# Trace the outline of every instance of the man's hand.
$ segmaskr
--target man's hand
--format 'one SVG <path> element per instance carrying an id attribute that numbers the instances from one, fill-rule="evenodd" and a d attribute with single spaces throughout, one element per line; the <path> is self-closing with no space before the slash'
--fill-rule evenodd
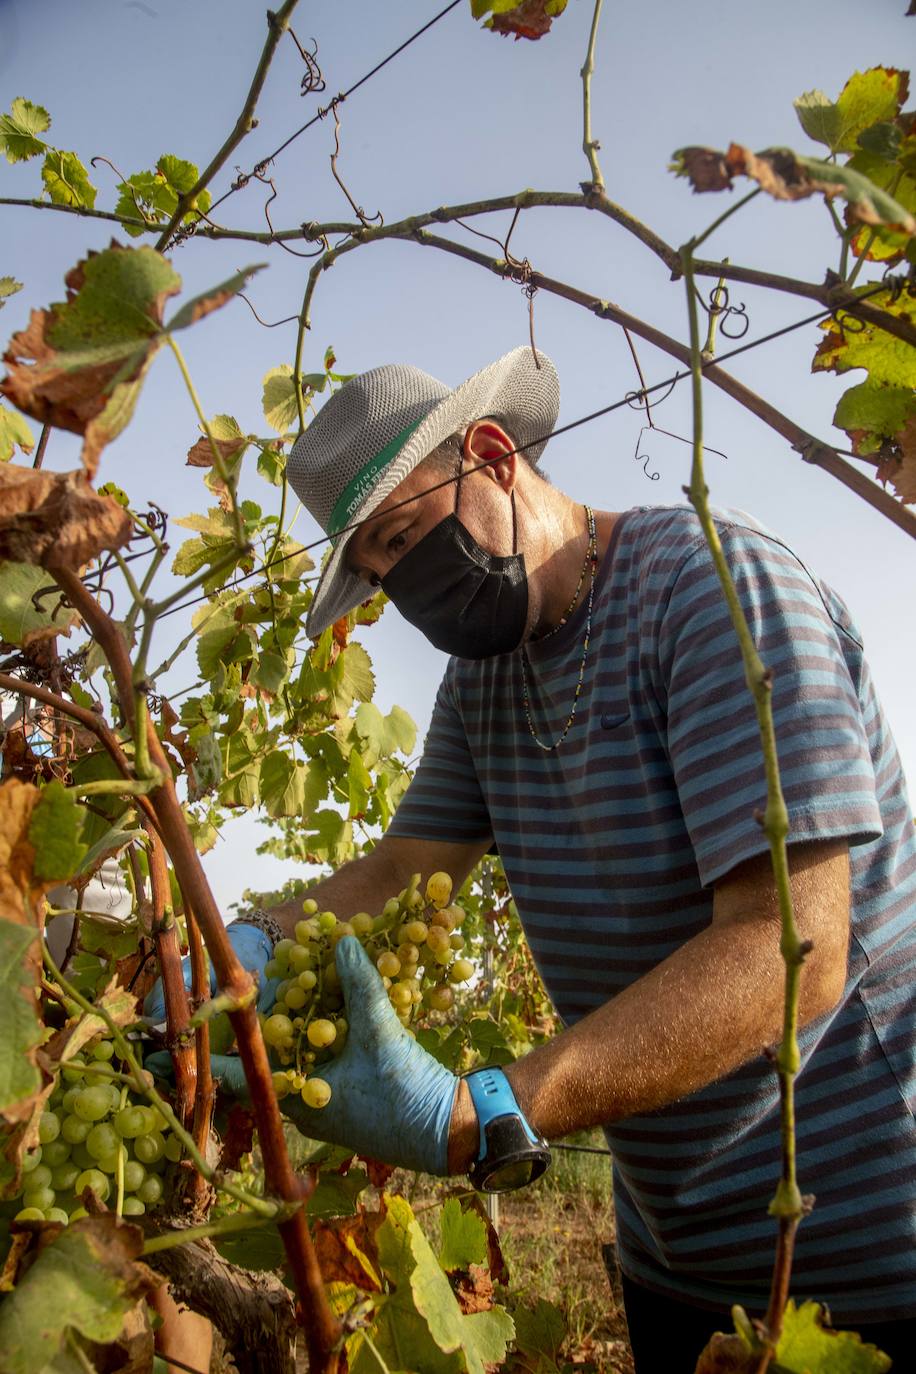
<path id="1" fill-rule="evenodd" d="M 296 1092 L 282 1098 L 282 1110 L 306 1136 L 341 1145 L 363 1155 L 419 1171 L 442 1175 L 449 1173 L 449 1132 L 459 1079 L 425 1051 L 399 1022 L 380 977 L 357 939 L 347 936 L 337 944 L 336 960 L 349 1028 L 345 1047 L 339 1057 L 319 1067 L 316 1073 L 330 1085 L 332 1096 L 327 1106 L 318 1110 L 307 1107 Z M 237 953 L 246 967 L 261 974 L 260 1011 L 268 1010 L 274 999 L 276 980 L 264 980 L 263 969 L 272 951 L 263 952 L 258 940 L 269 946 L 268 938 L 253 926 L 228 927 Z M 244 1099 L 248 1094 L 241 1060 L 236 1056 L 212 1055 L 212 1075 L 228 1093 Z M 171 1057 L 161 1050 L 147 1057 L 145 1066 L 160 1076 L 171 1076 Z M 147 1015 L 165 1015 L 158 983 L 144 1003 Z"/>
<path id="2" fill-rule="evenodd" d="M 424 1051 L 397 1019 L 381 979 L 356 937 L 348 936 L 338 941 L 336 958 L 349 1028 L 345 1047 L 339 1057 L 319 1067 L 316 1073 L 330 1085 L 332 1096 L 326 1108 L 308 1109 L 297 1094 L 284 1097 L 281 1109 L 305 1135 L 337 1144 L 366 1156 L 419 1171 L 442 1175 L 448 1173 L 448 1137 L 459 1079 Z"/>

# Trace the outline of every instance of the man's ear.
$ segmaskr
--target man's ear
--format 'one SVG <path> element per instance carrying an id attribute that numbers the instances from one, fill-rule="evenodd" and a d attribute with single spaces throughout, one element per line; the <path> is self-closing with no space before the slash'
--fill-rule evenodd
<path id="1" fill-rule="evenodd" d="M 515 452 L 516 443 L 496 420 L 485 418 L 473 422 L 466 431 L 463 446 L 466 471 L 486 465 L 487 470 L 485 475 L 496 481 L 506 492 L 511 492 L 516 483 L 518 456 Z"/>

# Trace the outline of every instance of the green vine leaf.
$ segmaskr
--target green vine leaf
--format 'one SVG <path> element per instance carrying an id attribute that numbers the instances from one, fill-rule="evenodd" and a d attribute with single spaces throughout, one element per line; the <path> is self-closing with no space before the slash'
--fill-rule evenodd
<path id="1" fill-rule="evenodd" d="M 18 97 L 13 100 L 9 114 L 0 115 L 0 147 L 9 163 L 25 161 L 41 154 L 47 146 L 37 135 L 47 131 L 51 123 L 50 115 L 42 106 L 34 104 L 25 98 Z"/>
<path id="2" fill-rule="evenodd" d="M 488 1248 L 486 1224 L 473 1210 L 463 1211 L 459 1198 L 448 1198 L 440 1213 L 440 1248 L 438 1258 L 440 1266 L 447 1271 L 467 1269 L 472 1264 L 486 1264 L 488 1259 Z"/>
<path id="3" fill-rule="evenodd" d="M 177 208 L 180 197 L 192 190 L 199 178 L 198 168 L 189 161 L 167 154 L 159 158 L 155 171 L 146 170 L 135 173 L 119 184 L 119 196 L 114 212 L 120 217 L 130 219 L 143 218 L 151 227 L 161 224 L 172 216 Z M 211 199 L 209 191 L 202 190 L 181 221 L 185 224 L 197 221 L 210 207 Z M 133 238 L 147 232 L 141 227 L 126 224 L 123 229 Z"/>
<path id="4" fill-rule="evenodd" d="M 298 411 L 292 365 L 282 364 L 266 372 L 263 381 L 262 405 L 265 418 L 269 426 L 281 435 L 285 435 L 298 425 Z M 323 374 L 303 374 L 302 381 L 304 398 L 323 390 L 328 378 Z"/>
<path id="5" fill-rule="evenodd" d="M 44 1248 L 0 1307 L 0 1348 L 4 1353 L 4 1374 L 38 1374 L 63 1350 L 68 1332 L 77 1331 L 89 1340 L 104 1343 L 116 1340 L 126 1315 L 158 1280 L 144 1266 L 136 1262 L 144 1244 L 141 1230 L 110 1214 L 103 1216 L 81 1218 L 64 1229 Z"/>
<path id="6" fill-rule="evenodd" d="M 893 159 L 889 159 L 872 147 L 864 148 L 849 160 L 848 167 L 868 177 L 872 183 L 891 194 L 912 215 L 916 216 L 916 131 L 903 138 L 898 137 L 896 153 Z M 850 242 L 854 256 L 891 264 L 900 261 L 907 252 L 910 236 L 898 229 L 884 225 L 859 228 Z M 884 125 L 877 128 L 890 128 L 897 133 L 896 127 Z"/>
<path id="7" fill-rule="evenodd" d="M 74 609 L 60 607 L 60 594 L 43 569 L 30 564 L 3 561 L 0 565 L 0 636 L 7 643 L 25 647 L 60 634 L 69 635 L 70 629 L 80 618 Z"/>
<path id="8" fill-rule="evenodd" d="M 52 203 L 81 208 L 94 209 L 97 191 L 91 182 L 86 168 L 75 153 L 51 149 L 46 153 L 41 174 L 44 183 Z"/>
<path id="9" fill-rule="evenodd" d="M 33 812 L 28 833 L 29 842 L 35 847 L 34 873 L 40 878 L 56 882 L 64 882 L 77 872 L 88 848 L 81 840 L 85 810 L 61 782 L 54 780 L 42 789 L 40 798 Z"/>
<path id="10" fill-rule="evenodd" d="M 42 1081 L 35 1060 L 36 1049 L 44 1036 L 34 992 L 37 971 L 28 957 L 36 940 L 36 930 L 32 927 L 0 918 L 0 1114 L 7 1120 L 20 1120 L 28 1103 L 40 1090 Z"/>
<path id="11" fill-rule="evenodd" d="M 302 762 L 279 750 L 274 750 L 263 759 L 260 769 L 260 794 L 262 802 L 271 818 L 302 816 L 305 804 L 308 769 Z"/>
<path id="12" fill-rule="evenodd" d="M 513 1316 L 516 1328 L 516 1345 L 531 1361 L 551 1361 L 554 1367 L 558 1365 L 560 1350 L 567 1335 L 567 1325 L 562 1311 L 541 1297 L 532 1311 L 522 1306 L 514 1310 Z"/>
<path id="13" fill-rule="evenodd" d="M 833 419 L 834 424 L 847 432 L 854 452 L 863 457 L 878 452 L 886 442 L 893 440 L 916 415 L 916 397 L 910 387 L 885 385 L 870 379 L 847 390 L 839 400 Z"/>
<path id="14" fill-rule="evenodd" d="M 816 90 L 804 94 L 793 103 L 800 123 L 809 137 L 827 146 L 832 153 L 855 152 L 862 133 L 879 122 L 892 120 L 902 108 L 908 93 L 908 72 L 878 66 L 864 72 L 856 72 L 846 83 L 837 100 L 833 103 L 822 91 Z"/>

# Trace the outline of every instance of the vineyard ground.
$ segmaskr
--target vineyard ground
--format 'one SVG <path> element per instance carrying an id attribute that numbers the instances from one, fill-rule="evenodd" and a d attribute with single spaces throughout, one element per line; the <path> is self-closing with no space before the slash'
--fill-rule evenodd
<path id="1" fill-rule="evenodd" d="M 587 1364 L 605 1374 L 634 1374 L 623 1309 L 614 1300 L 602 1254 L 602 1246 L 613 1242 L 615 1234 L 609 1160 L 603 1156 L 556 1152 L 552 1170 L 538 1183 L 519 1192 L 502 1195 L 499 1200 L 499 1233 L 502 1250 L 510 1272 L 513 1297 L 533 1306 L 542 1297 L 560 1309 L 566 1317 L 569 1335 L 563 1354 L 568 1362 Z M 391 1183 L 410 1197 L 421 1223 L 434 1243 L 437 1237 L 438 1215 L 435 1206 L 424 1210 L 424 1204 L 436 1200 L 436 1185 L 424 1178 L 411 1190 L 412 1175 L 395 1175 Z M 604 1142 L 598 1133 L 574 1137 L 577 1143 L 600 1145 Z"/>

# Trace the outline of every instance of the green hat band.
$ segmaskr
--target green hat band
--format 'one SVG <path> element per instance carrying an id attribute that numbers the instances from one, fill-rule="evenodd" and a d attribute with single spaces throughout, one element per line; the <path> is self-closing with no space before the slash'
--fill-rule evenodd
<path id="1" fill-rule="evenodd" d="M 329 536 L 334 537 L 350 524 L 354 515 L 372 488 L 376 484 L 375 480 L 390 464 L 426 416 L 422 416 L 409 425 L 367 463 L 345 487 L 331 514 L 327 530 Z"/>

